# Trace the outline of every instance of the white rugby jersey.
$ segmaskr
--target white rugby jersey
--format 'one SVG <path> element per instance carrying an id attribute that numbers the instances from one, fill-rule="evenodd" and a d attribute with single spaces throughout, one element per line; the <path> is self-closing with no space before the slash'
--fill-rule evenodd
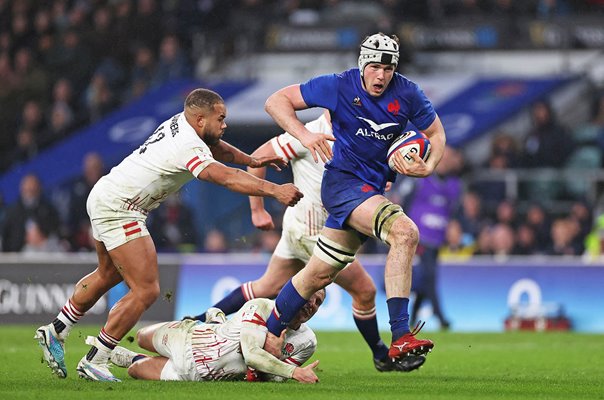
<path id="1" fill-rule="evenodd" d="M 102 177 L 99 183 L 110 188 L 111 192 L 120 200 L 124 209 L 139 211 L 145 214 L 158 207 L 167 196 L 179 190 L 182 185 L 199 175 L 201 171 L 211 163 L 215 161 L 209 148 L 189 124 L 186 120 L 183 112 L 176 115 L 162 123 L 142 145 L 111 170 L 108 175 Z"/>
<path id="2" fill-rule="evenodd" d="M 191 345 L 193 357 L 200 380 L 226 380 L 243 379 L 249 366 L 257 370 L 291 379 L 295 367 L 304 364 L 314 353 L 316 346 L 316 338 L 314 332 L 304 324 L 296 331 L 287 329 L 280 361 L 263 350 L 265 340 L 267 332 L 266 322 L 274 306 L 274 301 L 262 298 L 247 301 L 243 307 L 226 322 L 222 324 L 199 324 L 191 333 Z"/>
<path id="3" fill-rule="evenodd" d="M 310 151 L 303 146 L 301 142 L 289 133 L 286 132 L 270 140 L 275 153 L 290 162 L 294 179 L 294 183 L 304 195 L 296 206 L 287 208 L 283 218 L 283 230 L 294 230 L 309 236 L 317 236 L 324 225 L 327 217 L 327 213 L 323 206 L 321 199 L 321 182 L 325 167 L 323 161 L 319 158 L 318 162 L 315 162 Z M 318 118 L 304 125 L 310 132 L 332 134 L 332 129 L 324 114 Z"/>

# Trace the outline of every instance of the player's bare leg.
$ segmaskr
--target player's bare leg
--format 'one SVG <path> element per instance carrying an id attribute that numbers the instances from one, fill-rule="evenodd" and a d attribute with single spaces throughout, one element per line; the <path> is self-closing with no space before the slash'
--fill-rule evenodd
<path id="1" fill-rule="evenodd" d="M 308 299 L 315 292 L 320 289 L 325 287 L 334 281 L 340 270 L 334 268 L 316 257 L 311 257 L 310 261 L 305 268 L 304 268 L 292 278 L 292 282 L 297 291 L 303 298 Z"/>
<path id="2" fill-rule="evenodd" d="M 159 296 L 159 277 L 155 247 L 150 236 L 144 236 L 128 242 L 110 251 L 109 253 L 116 269 L 122 276 L 130 290 L 122 299 L 115 304 L 110 311 L 107 322 L 96 339 L 95 344 L 78 365 L 78 371 L 81 377 L 93 380 L 107 380 L 112 381 L 116 380 L 108 369 L 108 363 L 111 352 L 123 337 L 136 323 L 142 314 Z"/>
<path id="3" fill-rule="evenodd" d="M 347 291 L 352 296 L 352 306 L 354 310 L 358 310 L 362 314 L 369 311 L 375 311 L 375 304 L 376 288 L 374 282 L 366 271 L 356 259 L 354 262 L 349 265 L 336 277 L 335 282 L 337 284 Z"/>
<path id="4" fill-rule="evenodd" d="M 161 356 L 157 356 L 155 357 L 147 357 L 143 359 L 137 361 L 132 364 L 128 369 L 128 374 L 132 377 L 136 379 L 151 380 L 161 380 L 162 371 L 169 360 L 168 358 Z"/>
<path id="5" fill-rule="evenodd" d="M 133 240 L 111 251 L 110 254 L 116 267 L 123 277 L 130 290 L 121 300 L 116 303 L 110 312 L 105 327 L 106 332 L 116 338 L 122 338 L 138 321 L 143 312 L 151 306 L 159 296 L 160 291 L 156 249 L 150 236 L 144 236 Z"/>
<path id="6" fill-rule="evenodd" d="M 339 273 L 347 264 L 336 267 L 331 265 L 327 262 L 320 258 L 314 253 L 305 267 L 292 278 L 292 283 L 302 297 L 308 300 L 312 294 L 318 290 L 325 287 L 334 281 Z M 324 227 L 321 232 L 322 236 L 348 250 L 349 253 L 355 254 L 362 243 L 354 231 L 338 230 Z"/>
<path id="7" fill-rule="evenodd" d="M 136 339 L 139 346 L 144 349 L 153 352 L 157 353 L 157 349 L 155 347 L 153 343 L 153 337 L 158 329 L 167 323 L 158 323 L 148 326 L 144 327 L 138 330 L 136 334 Z"/>
<path id="8" fill-rule="evenodd" d="M 417 227 L 410 218 L 405 215 L 400 206 L 395 205 L 382 196 L 378 195 L 370 198 L 357 207 L 351 214 L 347 222 L 359 232 L 379 238 L 391 246 L 386 260 L 385 273 L 385 283 L 393 340 L 389 353 L 391 359 L 397 359 L 410 355 L 423 355 L 430 351 L 434 345 L 430 340 L 417 340 L 414 335 L 420 330 L 410 332 L 409 325 L 408 302 L 411 286 L 413 256 L 419 240 L 419 233 Z"/>
<path id="9" fill-rule="evenodd" d="M 304 263 L 300 260 L 296 259 L 288 259 L 273 255 L 263 275 L 257 280 L 251 283 L 253 291 L 255 297 L 275 298 L 278 294 L 280 289 L 284 286 L 286 282 L 290 279 L 299 271 L 304 267 Z"/>
<path id="10" fill-rule="evenodd" d="M 115 268 L 103 243 L 95 240 L 98 259 L 98 267 L 91 273 L 82 278 L 75 286 L 74 292 L 53 323 L 38 328 L 35 336 L 43 350 L 44 358 L 51 369 L 57 376 L 64 378 L 68 375 L 64 360 L 64 342 L 76 322 L 105 294 L 114 286 L 121 281 L 122 277 Z"/>
<path id="11" fill-rule="evenodd" d="M 81 279 L 76 285 L 73 294 L 71 298 L 74 305 L 80 310 L 85 312 L 92 308 L 96 302 L 114 286 L 123 280 L 122 276 L 116 268 L 103 243 L 95 240 L 95 244 L 99 263 L 97 269 L 90 274 Z"/>

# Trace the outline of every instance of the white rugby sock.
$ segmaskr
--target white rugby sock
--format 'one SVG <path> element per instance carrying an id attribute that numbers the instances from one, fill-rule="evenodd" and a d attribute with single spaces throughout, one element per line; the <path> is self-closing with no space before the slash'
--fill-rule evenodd
<path id="1" fill-rule="evenodd" d="M 69 298 L 53 322 L 54 327 L 56 332 L 60 339 L 65 340 L 73 326 L 78 322 L 81 317 L 83 317 L 84 313 L 78 310 L 72 302 Z"/>
<path id="2" fill-rule="evenodd" d="M 105 329 L 103 327 L 99 334 L 92 343 L 86 343 L 93 345 L 86 357 L 88 361 L 98 364 L 103 364 L 107 363 L 111 355 L 112 351 L 119 342 L 119 340 L 106 333 Z"/>

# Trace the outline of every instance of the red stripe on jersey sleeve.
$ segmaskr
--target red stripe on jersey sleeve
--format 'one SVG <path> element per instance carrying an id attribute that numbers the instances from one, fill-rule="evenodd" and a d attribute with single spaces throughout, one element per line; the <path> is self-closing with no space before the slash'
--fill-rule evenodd
<path id="1" fill-rule="evenodd" d="M 275 139 L 277 144 L 281 149 L 282 147 L 282 146 L 280 142 L 280 136 L 276 136 Z"/>
<path id="2" fill-rule="evenodd" d="M 123 225 L 123 229 L 128 229 L 133 227 L 137 225 L 138 223 L 139 222 L 136 221 Z"/>
<path id="3" fill-rule="evenodd" d="M 264 319 L 258 313 L 254 313 L 253 317 L 249 320 L 244 320 L 247 322 L 248 322 L 261 326 L 266 326 L 266 323 Z"/>
<path id="4" fill-rule="evenodd" d="M 202 162 L 199 160 L 197 160 L 199 161 L 194 164 L 189 168 L 189 169 L 192 174 L 196 167 L 198 167 Z"/>
<path id="5" fill-rule="evenodd" d="M 256 319 L 263 321 L 264 323 L 264 318 L 257 313 L 254 313 L 254 318 L 258 318 Z"/>
<path id="6" fill-rule="evenodd" d="M 199 157 L 197 156 L 193 157 L 186 165 L 186 168 L 190 170 L 194 169 L 189 167 L 191 166 L 190 165 L 197 161 L 199 161 Z"/>
<path id="7" fill-rule="evenodd" d="M 258 320 L 255 319 L 251 320 L 245 320 L 245 322 L 247 322 L 261 326 L 266 326 L 266 325 L 265 321 L 261 320 Z"/>
<path id="8" fill-rule="evenodd" d="M 291 145 L 291 143 L 288 143 L 287 146 L 289 150 L 290 150 L 293 155 L 292 159 L 294 157 L 298 158 L 296 157 L 298 157 L 297 153 L 296 153 Z"/>
<path id="9" fill-rule="evenodd" d="M 292 158 L 288 152 L 284 145 L 281 144 L 279 140 L 279 136 L 277 136 L 276 139 L 276 141 L 279 147 L 284 154 L 287 159 L 287 160 L 291 160 Z"/>
<path id="10" fill-rule="evenodd" d="M 291 160 L 292 158 L 288 152 L 286 148 L 287 147 L 280 146 L 280 147 L 287 159 L 287 160 Z"/>

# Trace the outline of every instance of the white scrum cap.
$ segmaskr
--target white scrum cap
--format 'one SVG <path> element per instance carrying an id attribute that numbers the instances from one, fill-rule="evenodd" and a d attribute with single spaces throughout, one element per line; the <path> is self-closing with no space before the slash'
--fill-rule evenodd
<path id="1" fill-rule="evenodd" d="M 398 64 L 399 56 L 399 45 L 395 37 L 390 37 L 380 32 L 367 37 L 361 42 L 358 64 L 361 76 L 363 76 L 364 69 L 367 64 L 371 63 L 392 64 L 396 66 Z"/>

